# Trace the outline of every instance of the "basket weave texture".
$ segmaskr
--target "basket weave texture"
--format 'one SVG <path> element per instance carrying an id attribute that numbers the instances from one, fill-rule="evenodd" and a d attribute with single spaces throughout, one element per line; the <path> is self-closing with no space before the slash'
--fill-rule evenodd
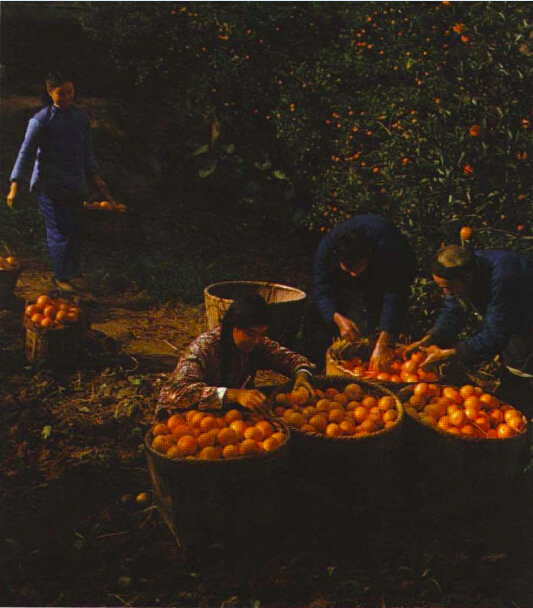
<path id="1" fill-rule="evenodd" d="M 404 411 L 401 403 L 393 392 L 377 383 L 359 380 L 355 381 L 367 393 L 377 397 L 389 396 L 394 399 L 398 415 L 397 423 L 390 427 L 363 437 L 331 437 L 317 433 L 310 433 L 291 427 L 291 462 L 296 476 L 305 483 L 323 486 L 329 492 L 338 492 L 341 488 L 352 508 L 363 510 L 372 506 L 385 493 L 389 492 L 394 483 L 396 472 L 397 457 L 400 451 L 403 438 Z M 342 390 L 355 380 L 341 377 L 317 376 L 315 380 L 316 387 L 323 389 L 332 387 Z M 289 392 L 292 385 L 286 385 L 273 392 L 271 399 L 279 392 Z"/>
<path id="2" fill-rule="evenodd" d="M 527 455 L 528 437 L 527 430 L 518 435 L 504 439 L 488 439 L 477 437 L 460 437 L 422 423 L 418 418 L 406 413 L 405 420 L 406 439 L 405 444 L 410 453 L 409 460 L 418 473 L 426 489 L 433 497 L 456 503 L 460 502 L 467 507 L 486 504 L 504 495 L 516 485 L 522 473 L 524 459 Z M 397 395 L 402 402 L 406 402 L 413 393 L 413 386 L 406 386 Z"/>
<path id="3" fill-rule="evenodd" d="M 248 537 L 260 528 L 276 527 L 279 507 L 283 503 L 282 496 L 286 484 L 284 480 L 288 462 L 290 435 L 286 425 L 279 421 L 269 420 L 275 427 L 286 434 L 287 440 L 276 450 L 259 455 L 226 460 L 202 460 L 186 458 L 169 458 L 152 449 L 151 444 L 153 438 L 150 430 L 146 433 L 144 442 L 148 468 L 152 482 L 155 503 L 180 546 L 193 547 L 203 547 L 218 541 L 236 551 L 244 550 Z"/>
<path id="4" fill-rule="evenodd" d="M 271 317 L 271 321 L 269 325 L 269 336 L 287 346 L 291 346 L 298 331 L 304 311 L 307 296 L 305 292 L 297 288 L 275 283 L 256 281 L 231 281 L 212 284 L 204 288 L 204 298 L 206 311 L 207 325 L 210 330 L 219 325 L 227 310 L 236 297 L 258 293 L 263 297 L 269 306 Z"/>

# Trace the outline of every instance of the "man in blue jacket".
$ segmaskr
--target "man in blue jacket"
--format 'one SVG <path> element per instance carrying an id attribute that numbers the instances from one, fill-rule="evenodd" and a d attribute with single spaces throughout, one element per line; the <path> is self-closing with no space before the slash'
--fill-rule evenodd
<path id="1" fill-rule="evenodd" d="M 533 259 L 515 251 L 497 250 L 472 251 L 456 245 L 451 245 L 440 249 L 432 264 L 432 274 L 435 281 L 445 294 L 444 305 L 434 325 L 423 339 L 410 347 L 423 346 L 431 347 L 424 366 L 454 357 L 468 365 L 490 360 L 498 354 L 502 355 L 503 361 L 509 371 L 518 376 L 533 378 Z M 460 341 L 458 337 L 465 326 L 469 312 L 476 312 L 483 317 L 483 325 L 479 333 Z"/>
<path id="2" fill-rule="evenodd" d="M 335 226 L 321 241 L 316 254 L 314 278 L 314 301 L 329 329 L 329 342 L 335 333 L 349 340 L 355 340 L 361 333 L 359 326 L 347 316 L 356 295 L 362 294 L 367 315 L 367 331 L 379 329 L 379 335 L 372 353 L 370 369 L 374 371 L 386 370 L 391 354 L 390 346 L 394 337 L 402 328 L 405 318 L 410 288 L 416 273 L 415 257 L 405 237 L 390 220 L 374 215 L 356 215 Z"/>

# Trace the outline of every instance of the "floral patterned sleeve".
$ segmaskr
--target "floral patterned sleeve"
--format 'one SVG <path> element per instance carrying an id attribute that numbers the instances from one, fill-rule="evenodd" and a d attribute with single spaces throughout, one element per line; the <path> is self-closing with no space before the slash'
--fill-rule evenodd
<path id="1" fill-rule="evenodd" d="M 294 352 L 274 341 L 266 337 L 258 344 L 259 356 L 258 361 L 260 368 L 270 370 L 281 373 L 291 378 L 295 376 L 296 372 L 303 368 L 309 370 L 312 374 L 315 370 L 315 366 L 304 356 Z"/>
<path id="2" fill-rule="evenodd" d="M 195 340 L 181 357 L 166 386 L 161 390 L 156 411 L 156 416 L 163 410 L 186 409 L 196 408 L 201 409 L 222 408 L 222 400 L 217 386 L 210 386 L 208 382 L 208 375 L 207 370 L 211 370 L 209 376 L 213 377 L 213 373 L 220 369 L 220 364 L 217 354 L 217 341 L 212 332 L 207 332 Z"/>

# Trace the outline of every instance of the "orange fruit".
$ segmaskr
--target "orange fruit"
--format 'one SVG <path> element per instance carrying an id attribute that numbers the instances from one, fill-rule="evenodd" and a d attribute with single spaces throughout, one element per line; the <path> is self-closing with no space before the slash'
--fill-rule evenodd
<path id="1" fill-rule="evenodd" d="M 264 420 L 259 420 L 261 421 L 257 422 L 255 426 L 261 431 L 265 439 L 270 437 L 274 432 L 274 428 L 268 421 Z"/>
<path id="2" fill-rule="evenodd" d="M 460 394 L 455 388 L 451 387 L 445 387 L 442 392 L 442 396 L 446 397 L 456 404 L 461 404 L 463 400 L 463 399 Z"/>
<path id="3" fill-rule="evenodd" d="M 193 430 L 191 426 L 187 424 L 179 424 L 172 427 L 172 434 L 175 440 L 177 440 L 183 436 L 190 435 L 192 434 Z"/>
<path id="4" fill-rule="evenodd" d="M 202 433 L 198 436 L 197 440 L 199 448 L 203 449 L 204 448 L 210 446 L 214 446 L 216 442 L 216 438 L 210 431 L 208 432 Z"/>
<path id="5" fill-rule="evenodd" d="M 256 442 L 262 441 L 264 440 L 264 436 L 260 429 L 254 426 L 247 428 L 244 432 L 244 438 L 250 440 L 252 440 Z"/>
<path id="6" fill-rule="evenodd" d="M 450 428 L 452 426 L 448 416 L 447 417 L 446 415 L 441 417 L 438 421 L 438 425 L 442 430 L 446 430 Z"/>
<path id="7" fill-rule="evenodd" d="M 357 427 L 358 431 L 363 431 L 367 433 L 373 432 L 373 431 L 377 430 L 377 426 L 375 421 L 369 418 L 365 420 Z"/>
<path id="8" fill-rule="evenodd" d="M 351 383 L 346 386 L 344 393 L 349 400 L 359 401 L 363 396 L 363 391 L 359 385 L 355 383 Z"/>
<path id="9" fill-rule="evenodd" d="M 190 435 L 184 435 L 178 439 L 177 443 L 178 453 L 181 457 L 194 454 L 198 448 L 198 444 L 196 438 Z"/>
<path id="10" fill-rule="evenodd" d="M 240 455 L 240 454 L 239 450 L 237 446 L 233 444 L 229 444 L 223 447 L 222 454 L 223 458 L 227 459 L 236 458 Z"/>
<path id="11" fill-rule="evenodd" d="M 263 449 L 268 452 L 272 451 L 278 448 L 280 446 L 279 445 L 278 441 L 271 436 L 271 437 L 267 438 L 263 443 Z"/>
<path id="12" fill-rule="evenodd" d="M 473 437 L 477 435 L 476 430 L 474 426 L 470 424 L 464 424 L 460 429 L 462 435 L 470 437 Z"/>
<path id="13" fill-rule="evenodd" d="M 287 395 L 284 393 L 277 393 L 275 397 L 275 403 L 281 405 L 286 405 L 287 403 Z M 232 411 L 236 411 L 238 410 L 234 410 Z"/>
<path id="14" fill-rule="evenodd" d="M 240 454 L 245 455 L 251 455 L 259 453 L 260 449 L 256 441 L 252 439 L 246 439 L 239 445 L 239 450 Z"/>
<path id="15" fill-rule="evenodd" d="M 468 226 L 462 226 L 460 230 L 460 236 L 461 240 L 468 240 L 471 238 L 472 234 L 472 229 Z"/>
<path id="16" fill-rule="evenodd" d="M 459 388 L 459 392 L 462 397 L 466 400 L 467 398 L 472 396 L 475 395 L 475 391 L 473 386 L 469 385 L 464 385 Z"/>
<path id="17" fill-rule="evenodd" d="M 37 306 L 42 309 L 43 309 L 47 306 L 51 305 L 53 302 L 51 298 L 46 295 L 42 295 L 37 298 L 36 302 L 36 306 Z"/>
<path id="18" fill-rule="evenodd" d="M 299 427 L 303 426 L 307 422 L 305 418 L 301 413 L 297 412 L 292 412 L 288 418 L 287 419 L 287 423 L 291 426 Z"/>
<path id="19" fill-rule="evenodd" d="M 173 444 L 166 452 L 166 456 L 167 456 L 171 458 L 176 458 L 180 457 L 180 452 L 177 446 L 178 445 Z"/>
<path id="20" fill-rule="evenodd" d="M 418 368 L 418 364 L 417 361 L 411 359 L 406 361 L 402 364 L 402 371 L 406 374 L 415 374 Z"/>
<path id="21" fill-rule="evenodd" d="M 40 325 L 40 324 L 44 318 L 42 314 L 37 313 L 32 316 L 31 319 L 32 322 Z"/>
<path id="22" fill-rule="evenodd" d="M 235 431 L 237 435 L 239 440 L 243 439 L 244 437 L 244 431 L 248 428 L 248 424 L 245 421 L 241 420 L 236 420 L 232 422 L 231 422 L 229 426 Z"/>
<path id="23" fill-rule="evenodd" d="M 473 420 L 474 425 L 478 427 L 485 432 L 489 430 L 490 426 L 490 424 L 488 416 L 482 416 L 480 415 Z"/>
<path id="24" fill-rule="evenodd" d="M 200 412 L 196 411 L 188 420 L 189 424 L 193 427 L 199 427 L 199 425 L 202 419 L 206 416 L 206 412 Z"/>
<path id="25" fill-rule="evenodd" d="M 344 394 L 339 394 L 334 396 L 332 400 L 338 404 L 345 406 L 348 402 L 349 401 L 348 397 Z"/>
<path id="26" fill-rule="evenodd" d="M 343 434 L 348 435 L 353 435 L 356 431 L 356 425 L 354 421 L 349 419 L 347 419 L 342 421 L 339 425 L 341 430 Z"/>
<path id="27" fill-rule="evenodd" d="M 237 443 L 238 437 L 237 433 L 234 429 L 230 428 L 223 428 L 218 431 L 217 435 L 217 439 L 220 445 L 225 446 Z"/>
<path id="28" fill-rule="evenodd" d="M 426 403 L 426 398 L 423 396 L 416 395 L 412 395 L 409 400 L 409 404 L 415 408 L 419 408 L 423 407 Z"/>
<path id="29" fill-rule="evenodd" d="M 284 443 L 286 439 L 286 435 L 281 431 L 276 431 L 271 437 L 277 441 L 279 445 L 283 444 Z"/>
<path id="30" fill-rule="evenodd" d="M 332 402 L 328 399 L 322 399 L 317 402 L 316 407 L 317 411 L 329 412 L 330 406 L 331 408 Z"/>
<path id="31" fill-rule="evenodd" d="M 309 424 L 313 426 L 317 430 L 321 432 L 325 432 L 328 422 L 327 417 L 323 414 L 316 414 L 309 419 Z"/>
<path id="32" fill-rule="evenodd" d="M 466 406 L 464 410 L 466 418 L 469 420 L 474 420 L 478 417 L 480 412 L 478 407 L 473 406 Z M 488 423 L 488 418 L 487 421 Z"/>
<path id="33" fill-rule="evenodd" d="M 334 423 L 338 423 L 342 422 L 343 419 L 344 421 L 345 414 L 344 409 L 334 408 L 329 411 L 328 417 L 328 421 Z"/>
<path id="34" fill-rule="evenodd" d="M 417 396 L 425 396 L 428 392 L 428 384 L 423 382 L 416 384 L 413 390 L 413 394 Z"/>
<path id="35" fill-rule="evenodd" d="M 511 418 L 516 417 L 520 417 L 520 416 L 519 412 L 515 409 L 509 409 L 505 411 L 504 415 L 504 419 L 505 423 L 508 423 Z"/>
<path id="36" fill-rule="evenodd" d="M 356 407 L 353 411 L 354 420 L 358 423 L 361 423 L 368 418 L 368 410 L 364 407 L 360 405 L 360 406 Z"/>
<path id="37" fill-rule="evenodd" d="M 34 305 L 30 305 L 26 307 L 25 311 L 25 315 L 31 318 L 33 315 L 42 313 L 42 311 L 38 306 Z"/>
<path id="38" fill-rule="evenodd" d="M 199 427 L 202 433 L 204 433 L 216 429 L 220 428 L 218 424 L 218 419 L 213 416 L 208 415 L 200 420 Z"/>
<path id="39" fill-rule="evenodd" d="M 41 326 L 45 328 L 48 328 L 54 326 L 54 324 L 55 324 L 53 319 L 49 317 L 44 317 L 41 322 Z"/>
<path id="40" fill-rule="evenodd" d="M 342 431 L 339 425 L 335 423 L 331 423 L 327 425 L 325 433 L 329 436 L 334 437 L 340 436 L 342 435 Z"/>
<path id="41" fill-rule="evenodd" d="M 158 423 L 153 427 L 152 432 L 153 437 L 155 437 L 159 435 L 165 435 L 170 433 L 170 430 L 166 423 Z"/>
<path id="42" fill-rule="evenodd" d="M 493 408 L 497 406 L 497 400 L 491 395 L 487 393 L 483 393 L 479 396 L 479 400 L 483 405 L 489 409 Z"/>
<path id="43" fill-rule="evenodd" d="M 419 382 L 420 378 L 416 373 L 414 374 L 402 374 L 401 378 L 404 382 L 411 383 L 415 383 Z M 427 378 L 427 375 L 424 377 Z"/>
<path id="44" fill-rule="evenodd" d="M 184 424 L 184 420 L 182 416 L 180 414 L 176 413 L 169 417 L 167 421 L 167 425 L 171 431 L 177 426 L 182 425 Z"/>
<path id="45" fill-rule="evenodd" d="M 191 422 L 192 417 L 196 415 L 198 412 L 198 411 L 194 409 L 189 409 L 185 414 L 185 419 L 188 423 Z"/>
<path id="46" fill-rule="evenodd" d="M 524 429 L 526 425 L 522 416 L 517 412 L 517 416 L 512 416 L 506 421 L 509 427 L 514 431 L 520 434 Z"/>
<path id="47" fill-rule="evenodd" d="M 339 392 L 336 388 L 332 387 L 328 387 L 330 388 L 326 388 L 324 392 L 326 397 L 331 398 L 332 398 L 336 395 L 340 393 Z"/>
<path id="48" fill-rule="evenodd" d="M 461 431 L 459 428 L 452 426 L 445 430 L 448 432 L 448 433 L 460 436 L 461 435 Z"/>
<path id="49" fill-rule="evenodd" d="M 373 407 L 377 406 L 378 401 L 375 397 L 367 395 L 361 401 L 361 405 L 366 408 L 369 409 Z"/>
<path id="50" fill-rule="evenodd" d="M 198 456 L 199 459 L 204 460 L 213 460 L 218 459 L 220 458 L 218 450 L 213 446 L 209 446 L 202 448 Z"/>
<path id="51" fill-rule="evenodd" d="M 397 418 L 397 411 L 394 409 L 390 409 L 383 413 L 383 420 L 385 423 L 390 422 L 394 422 Z"/>
<path id="52" fill-rule="evenodd" d="M 395 404 L 394 399 L 390 396 L 385 396 L 380 398 L 377 405 L 379 409 L 383 412 L 385 412 L 393 408 Z"/>
<path id="53" fill-rule="evenodd" d="M 506 424 L 502 423 L 497 426 L 496 431 L 497 436 L 499 439 L 511 437 L 513 434 L 513 432 L 510 426 Z"/>
<path id="54" fill-rule="evenodd" d="M 303 408 L 302 413 L 307 419 L 308 419 L 313 416 L 317 413 L 317 410 L 315 406 L 307 406 Z"/>
<path id="55" fill-rule="evenodd" d="M 172 436 L 169 434 L 163 434 L 155 436 L 152 442 L 152 448 L 160 453 L 165 454 L 168 450 L 174 443 Z"/>

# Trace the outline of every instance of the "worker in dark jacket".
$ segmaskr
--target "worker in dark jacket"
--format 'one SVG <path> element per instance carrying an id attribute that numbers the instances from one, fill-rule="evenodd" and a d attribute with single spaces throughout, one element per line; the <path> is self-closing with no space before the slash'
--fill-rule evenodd
<path id="1" fill-rule="evenodd" d="M 379 371 L 387 368 L 387 363 L 391 356 L 390 346 L 394 336 L 401 330 L 405 317 L 408 299 L 416 268 L 415 257 L 405 237 L 390 220 L 374 215 L 356 215 L 335 226 L 321 241 L 316 254 L 314 281 L 314 301 L 329 329 L 329 335 L 336 334 L 353 341 L 361 334 L 360 327 L 346 315 L 357 293 L 363 294 L 367 318 L 367 330 L 379 329 L 379 335 L 372 353 L 370 370 Z M 343 303 L 343 290 L 348 297 Z"/>
<path id="2" fill-rule="evenodd" d="M 488 361 L 500 353 L 507 369 L 517 376 L 533 379 L 533 260 L 527 256 L 514 251 L 498 250 L 473 251 L 454 245 L 441 248 L 432 263 L 432 277 L 445 294 L 444 306 L 433 327 L 422 340 L 410 346 L 410 350 L 420 345 L 428 347 L 428 356 L 423 365 L 444 361 L 454 357 L 468 365 Z M 458 336 L 465 326 L 469 312 L 477 312 L 483 319 L 483 326 L 478 333 L 464 340 L 458 340 Z"/>

